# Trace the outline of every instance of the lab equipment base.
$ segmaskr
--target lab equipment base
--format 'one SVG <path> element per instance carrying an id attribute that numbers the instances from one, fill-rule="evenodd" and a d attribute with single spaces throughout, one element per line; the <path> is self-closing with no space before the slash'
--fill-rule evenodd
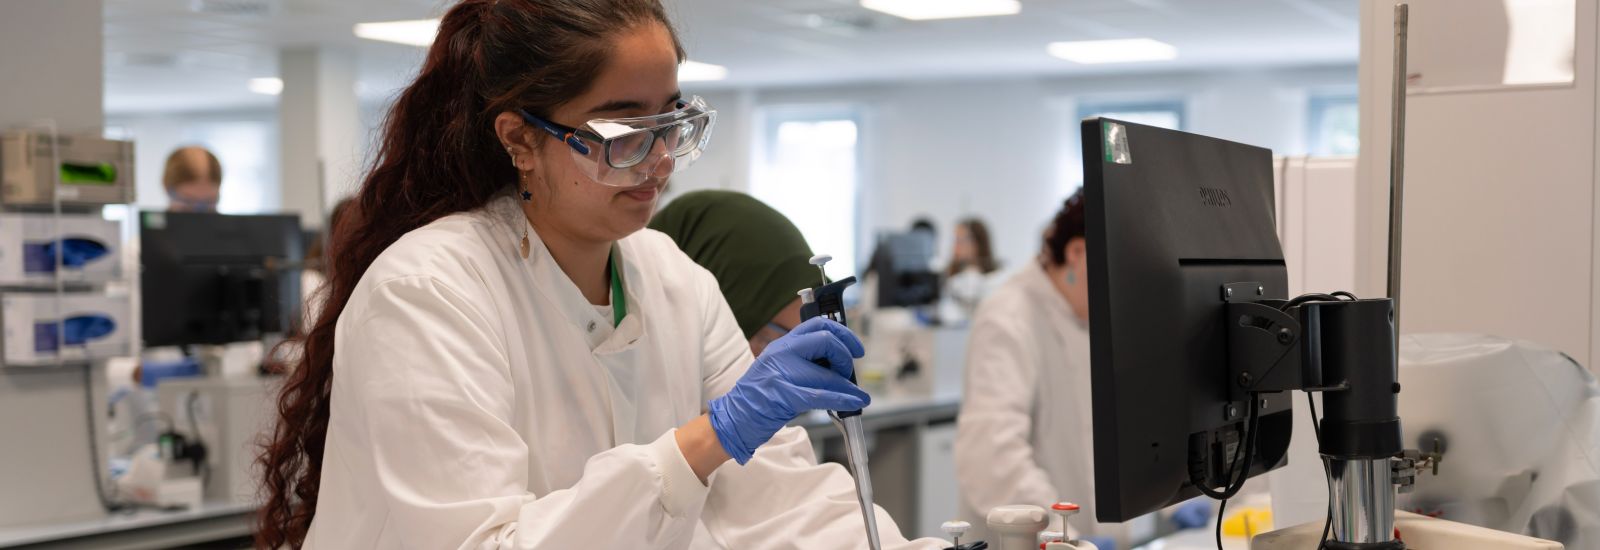
<path id="1" fill-rule="evenodd" d="M 1418 549 L 1502 550 L 1561 550 L 1565 547 L 1560 543 L 1404 512 L 1396 511 L 1395 524 L 1406 547 Z M 1317 542 L 1322 533 L 1322 521 L 1316 521 L 1259 535 L 1253 538 L 1250 546 L 1251 550 L 1303 550 L 1317 547 Z"/>

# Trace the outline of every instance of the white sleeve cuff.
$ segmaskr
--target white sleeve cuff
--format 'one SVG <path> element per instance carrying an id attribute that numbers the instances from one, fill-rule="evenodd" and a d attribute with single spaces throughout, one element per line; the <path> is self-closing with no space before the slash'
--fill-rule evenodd
<path id="1" fill-rule="evenodd" d="M 649 452 L 654 462 L 661 485 L 661 501 L 666 512 L 672 517 L 685 517 L 704 507 L 710 488 L 703 484 L 687 462 L 677 444 L 674 428 L 649 445 Z"/>

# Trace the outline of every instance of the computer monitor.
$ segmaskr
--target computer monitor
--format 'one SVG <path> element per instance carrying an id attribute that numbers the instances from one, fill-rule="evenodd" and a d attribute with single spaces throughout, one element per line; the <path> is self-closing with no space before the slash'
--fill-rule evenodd
<path id="1" fill-rule="evenodd" d="M 935 244 L 926 232 L 909 231 L 885 234 L 881 237 L 872 260 L 872 268 L 877 274 L 877 307 L 913 307 L 937 303 L 941 276 L 932 269 Z"/>
<path id="2" fill-rule="evenodd" d="M 285 333 L 300 300 L 298 266 L 303 254 L 302 237 L 298 215 L 239 215 L 146 211 L 140 217 L 143 340 L 146 347 L 216 344 L 256 340 L 267 334 Z"/>
<path id="3" fill-rule="evenodd" d="M 1240 398 L 1229 387 L 1229 333 L 1225 286 L 1231 284 L 1257 294 L 1256 299 L 1284 299 L 1287 292 L 1286 265 L 1275 229 L 1272 160 L 1270 150 L 1193 134 L 1102 118 L 1082 121 L 1091 346 L 1096 518 L 1102 522 L 1122 522 L 1202 494 L 1194 480 L 1215 488 L 1228 486 L 1249 414 L 1249 397 Z M 1265 394 L 1247 475 L 1258 475 L 1284 464 L 1291 430 L 1290 393 Z"/>

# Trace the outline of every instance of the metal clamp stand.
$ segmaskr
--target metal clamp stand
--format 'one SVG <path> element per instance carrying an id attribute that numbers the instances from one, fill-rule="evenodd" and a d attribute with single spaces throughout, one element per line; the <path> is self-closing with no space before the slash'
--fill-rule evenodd
<path id="1" fill-rule="evenodd" d="M 1299 317 L 1320 328 L 1306 337 L 1315 341 L 1324 382 L 1333 382 L 1342 388 L 1322 392 L 1325 412 L 1321 425 L 1320 453 L 1326 468 L 1330 488 L 1333 538 L 1325 547 L 1337 550 L 1384 550 L 1405 548 L 1394 536 L 1395 492 L 1393 459 L 1403 452 L 1397 404 L 1399 386 L 1391 299 L 1379 299 L 1344 302 L 1311 302 L 1300 307 Z"/>

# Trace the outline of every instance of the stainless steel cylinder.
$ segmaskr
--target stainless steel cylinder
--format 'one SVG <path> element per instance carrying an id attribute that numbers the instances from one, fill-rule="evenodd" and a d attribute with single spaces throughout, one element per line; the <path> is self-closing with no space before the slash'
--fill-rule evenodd
<path id="1" fill-rule="evenodd" d="M 1390 458 L 1346 460 L 1323 455 L 1330 487 L 1332 514 L 1332 534 L 1335 541 L 1350 543 L 1381 543 L 1393 540 L 1395 507 L 1395 490 L 1392 479 Z"/>

